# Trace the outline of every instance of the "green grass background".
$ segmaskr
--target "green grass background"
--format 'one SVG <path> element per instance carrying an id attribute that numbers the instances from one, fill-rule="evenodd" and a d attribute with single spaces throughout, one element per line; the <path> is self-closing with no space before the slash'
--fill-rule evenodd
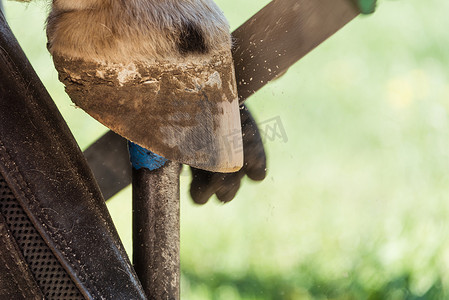
<path id="1" fill-rule="evenodd" d="M 188 196 L 189 174 L 185 168 L 182 178 L 181 221 L 182 299 L 449 299 L 449 148 L 449 2 L 441 0 L 399 0 L 381 2 L 375 15 L 358 18 L 290 69 L 283 78 L 272 83 L 247 101 L 259 122 L 280 116 L 289 141 L 274 140 L 265 142 L 268 155 L 268 176 L 262 184 L 245 180 L 236 198 L 224 206 L 214 199 L 203 206 L 194 205 Z M 58 80 L 50 58 L 46 51 L 44 24 L 48 5 L 43 1 L 27 5 L 7 1 L 4 6 L 11 26 L 30 60 L 54 99 L 83 149 L 107 130 L 71 104 Z M 107 203 L 127 250 L 131 254 L 131 192 L 129 188 Z M 234 29 L 266 4 L 268 0 L 219 0 L 220 4 Z"/>

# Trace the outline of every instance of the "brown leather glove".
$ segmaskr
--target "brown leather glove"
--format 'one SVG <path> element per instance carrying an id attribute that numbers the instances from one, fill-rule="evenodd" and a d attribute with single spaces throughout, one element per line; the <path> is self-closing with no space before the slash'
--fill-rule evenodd
<path id="1" fill-rule="evenodd" d="M 237 172 L 231 173 L 215 173 L 191 167 L 192 176 L 192 180 L 190 188 L 190 193 L 192 198 L 195 203 L 200 204 L 205 204 L 213 194 L 216 194 L 218 199 L 225 203 L 231 201 L 235 196 L 240 186 L 241 179 L 246 175 L 251 179 L 257 181 L 262 181 L 266 175 L 266 157 L 261 137 L 256 123 L 245 105 L 240 105 L 240 114 L 242 127 L 244 162 L 242 169 Z"/>

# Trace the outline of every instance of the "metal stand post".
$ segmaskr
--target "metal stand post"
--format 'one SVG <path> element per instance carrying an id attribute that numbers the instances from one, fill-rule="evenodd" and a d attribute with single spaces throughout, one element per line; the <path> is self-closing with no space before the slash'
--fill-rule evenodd
<path id="1" fill-rule="evenodd" d="M 180 164 L 168 161 L 164 166 L 151 171 L 146 168 L 137 169 L 133 168 L 132 174 L 133 194 L 133 262 L 137 274 L 149 299 L 179 299 L 180 267 L 179 251 L 180 247 L 180 239 L 179 176 L 181 168 Z"/>

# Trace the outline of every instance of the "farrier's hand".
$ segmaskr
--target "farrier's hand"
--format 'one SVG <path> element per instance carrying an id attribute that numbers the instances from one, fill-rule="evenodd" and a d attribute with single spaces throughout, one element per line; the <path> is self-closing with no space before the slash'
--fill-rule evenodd
<path id="1" fill-rule="evenodd" d="M 216 194 L 218 199 L 223 202 L 229 202 L 234 198 L 240 186 L 241 179 L 246 175 L 251 179 L 256 181 L 260 181 L 264 179 L 266 175 L 266 157 L 263 144 L 261 138 L 257 125 L 246 106 L 242 105 L 240 108 L 240 114 L 242 127 L 244 159 L 244 165 L 240 171 L 233 173 L 215 173 L 191 167 L 192 176 L 192 180 L 190 188 L 190 194 L 195 203 L 200 204 L 205 204 L 213 194 Z"/>

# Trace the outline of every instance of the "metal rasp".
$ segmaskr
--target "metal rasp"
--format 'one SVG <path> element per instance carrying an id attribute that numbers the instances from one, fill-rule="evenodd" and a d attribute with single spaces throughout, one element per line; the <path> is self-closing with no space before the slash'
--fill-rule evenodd
<path id="1" fill-rule="evenodd" d="M 359 11 L 355 3 L 347 0 L 273 0 L 237 29 L 233 33 L 235 43 L 233 54 L 240 102 L 242 102 L 270 81 L 281 75 L 292 65 L 358 15 Z M 91 145 L 84 153 L 103 193 L 106 200 L 131 183 L 131 169 L 125 139 L 116 134 L 109 132 Z"/>
<path id="2" fill-rule="evenodd" d="M 232 34 L 235 41 L 233 53 L 240 102 L 244 101 L 252 94 L 283 73 L 296 62 L 337 31 L 359 14 L 355 5 L 347 0 L 273 0 L 236 30 Z"/>

